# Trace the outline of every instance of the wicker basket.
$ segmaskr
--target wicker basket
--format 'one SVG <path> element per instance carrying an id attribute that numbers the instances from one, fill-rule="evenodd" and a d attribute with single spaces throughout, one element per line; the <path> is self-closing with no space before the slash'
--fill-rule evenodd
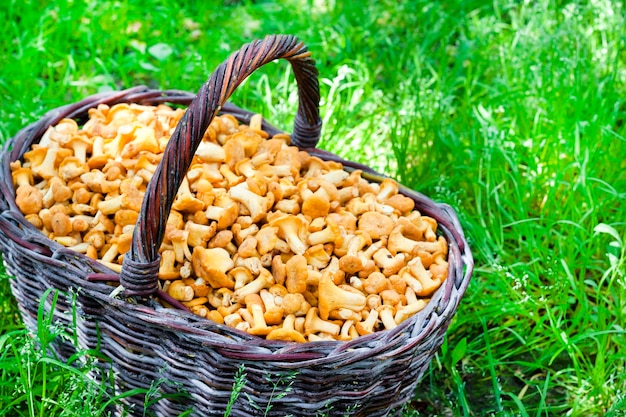
<path id="1" fill-rule="evenodd" d="M 66 293 L 77 293 L 75 318 L 72 303 L 60 297 L 54 312 L 57 321 L 75 329 L 80 350 L 97 349 L 111 360 L 99 360 L 98 366 L 115 374 L 115 394 L 138 388 L 149 388 L 156 380 L 166 380 L 159 388 L 164 398 L 149 406 L 149 412 L 163 416 L 176 415 L 193 407 L 192 415 L 223 416 L 228 403 L 237 371 L 243 363 L 247 376 L 241 397 L 235 402 L 231 416 L 265 415 L 268 404 L 272 407 L 267 415 L 348 415 L 363 416 L 396 415 L 413 395 L 415 387 L 443 340 L 444 335 L 466 289 L 473 269 L 473 259 L 455 213 L 448 206 L 435 203 L 420 193 L 401 187 L 401 192 L 415 200 L 417 210 L 436 219 L 449 245 L 449 275 L 426 308 L 394 329 L 377 332 L 348 342 L 312 342 L 300 344 L 266 340 L 179 310 L 162 308 L 154 299 L 158 292 L 159 247 L 164 235 L 164 225 L 173 200 L 205 130 L 217 112 L 232 114 L 246 124 L 252 114 L 225 103 L 235 88 L 258 67 L 279 58 L 287 59 L 292 66 L 298 86 L 300 99 L 291 142 L 316 156 L 376 175 L 371 169 L 315 148 L 321 128 L 317 71 L 307 49 L 295 37 L 278 35 L 248 44 L 220 65 L 196 95 L 181 91 L 160 91 L 137 87 L 118 92 L 93 95 L 77 103 L 52 110 L 40 120 L 22 129 L 3 149 L 0 177 L 0 247 L 8 273 L 14 277 L 10 283 L 27 327 L 35 331 L 40 298 L 51 288 Z M 122 102 L 149 104 L 168 103 L 188 105 L 188 110 L 173 134 L 158 169 L 148 187 L 133 238 L 132 248 L 126 256 L 120 276 L 99 263 L 63 247 L 45 237 L 27 222 L 17 206 L 9 163 L 21 158 L 31 145 L 39 141 L 46 129 L 63 118 L 85 120 L 88 109 L 101 104 L 113 105 Z M 78 348 L 68 341 L 57 340 L 53 348 L 61 358 L 68 359 Z M 136 414 L 143 414 L 144 398 L 138 394 L 126 400 Z M 104 281 L 120 281 L 125 290 L 119 295 L 111 297 L 112 287 Z M 279 131 L 266 123 L 263 128 L 272 134 Z M 282 397 L 276 394 L 288 386 L 290 391 Z M 179 392 L 187 393 L 184 397 L 169 395 Z"/>

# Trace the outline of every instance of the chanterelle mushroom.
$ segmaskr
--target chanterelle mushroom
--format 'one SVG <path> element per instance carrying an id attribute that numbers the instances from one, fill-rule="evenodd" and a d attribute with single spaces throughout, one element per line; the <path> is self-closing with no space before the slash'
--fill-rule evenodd
<path id="1" fill-rule="evenodd" d="M 274 202 L 273 197 L 271 193 L 264 197 L 254 193 L 249 188 L 247 183 L 244 182 L 230 188 L 230 197 L 244 205 L 250 213 L 253 222 L 257 222 L 263 219 Z"/>
<path id="2" fill-rule="evenodd" d="M 43 207 L 43 196 L 40 190 L 33 186 L 26 184 L 18 187 L 16 191 L 16 203 L 19 208 L 25 215 L 34 214 L 38 214 Z"/>
<path id="3" fill-rule="evenodd" d="M 192 262 L 194 273 L 199 277 L 203 278 L 212 287 L 217 289 L 222 288 L 234 289 L 235 281 L 225 273 L 234 267 L 234 263 L 230 255 L 225 249 L 219 248 L 208 249 L 200 247 L 195 247 L 192 254 Z"/>
<path id="4" fill-rule="evenodd" d="M 294 342 L 303 343 L 307 341 L 304 336 L 294 328 L 296 316 L 292 314 L 285 317 L 283 322 L 282 327 L 275 329 L 268 333 L 266 337 L 267 340 L 278 340 L 290 342 Z"/>
<path id="5" fill-rule="evenodd" d="M 384 236 L 389 236 L 394 228 L 394 222 L 390 217 L 381 213 L 373 211 L 369 211 L 362 214 L 358 221 L 358 229 L 367 233 L 373 239 L 379 239 Z"/>
<path id="6" fill-rule="evenodd" d="M 307 247 L 306 243 L 308 233 L 306 221 L 302 218 L 298 216 L 285 215 L 274 219 L 268 224 L 272 227 L 278 227 L 278 236 L 286 241 L 293 253 L 300 255 L 305 254 Z"/>
<path id="7" fill-rule="evenodd" d="M 346 308 L 358 312 L 364 309 L 366 303 L 366 299 L 365 295 L 344 290 L 335 285 L 329 273 L 324 272 L 319 280 L 319 297 L 318 302 L 320 317 L 325 320 L 328 319 L 330 311 L 340 308 Z"/>

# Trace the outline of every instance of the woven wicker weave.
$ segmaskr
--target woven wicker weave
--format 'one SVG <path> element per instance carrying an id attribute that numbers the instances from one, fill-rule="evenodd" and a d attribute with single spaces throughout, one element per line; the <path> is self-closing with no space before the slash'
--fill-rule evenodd
<path id="1" fill-rule="evenodd" d="M 77 317 L 73 317 L 71 303 L 60 297 L 54 313 L 57 320 L 70 327 L 75 326 L 80 349 L 98 349 L 111 360 L 98 362 L 100 367 L 114 372 L 116 394 L 135 388 L 148 388 L 156 380 L 170 381 L 159 386 L 163 394 L 187 392 L 184 398 L 167 397 L 148 407 L 151 413 L 164 416 L 174 415 L 193 407 L 194 415 L 222 416 L 229 400 L 236 371 L 244 364 L 247 377 L 242 396 L 235 402 L 231 416 L 264 415 L 270 402 L 270 415 L 348 415 L 363 416 L 396 415 L 413 394 L 415 387 L 441 343 L 471 276 L 474 262 L 456 215 L 448 206 L 436 203 L 419 193 L 401 187 L 401 192 L 412 198 L 421 213 L 435 218 L 449 245 L 449 275 L 426 308 L 394 329 L 378 332 L 347 342 L 315 342 L 299 344 L 265 340 L 179 310 L 162 308 L 153 298 L 157 293 L 158 250 L 164 234 L 164 224 L 179 186 L 205 130 L 217 112 L 231 114 L 246 123 L 252 114 L 226 103 L 233 90 L 258 67 L 282 57 L 291 63 L 298 84 L 300 100 L 291 143 L 323 159 L 341 161 L 347 168 L 357 168 L 375 174 L 372 170 L 315 148 L 322 127 L 318 113 L 319 93 L 316 68 L 306 48 L 295 37 L 279 35 L 246 45 L 221 64 L 196 95 L 181 91 L 158 91 L 142 87 L 91 96 L 79 102 L 50 111 L 37 122 L 21 130 L 3 149 L 0 176 L 0 245 L 7 271 L 13 276 L 12 289 L 27 327 L 35 330 L 39 301 L 48 288 L 77 293 Z M 65 117 L 85 121 L 88 109 L 101 104 L 113 105 L 122 102 L 146 104 L 171 103 L 189 106 L 171 139 L 156 173 L 149 185 L 135 230 L 131 251 L 126 255 L 120 277 L 99 263 L 65 248 L 45 237 L 28 222 L 17 207 L 9 163 L 21 158 L 33 143 L 37 143 L 47 128 Z M 77 351 L 71 342 L 59 340 L 53 346 L 60 357 L 67 358 Z M 139 415 L 143 413 L 144 397 L 134 396 L 126 400 Z M 114 298 L 110 296 L 113 287 L 107 281 L 120 280 L 125 290 Z M 280 387 L 291 386 L 288 394 L 278 398 L 268 377 Z M 265 124 L 264 129 L 273 134 L 277 129 Z"/>

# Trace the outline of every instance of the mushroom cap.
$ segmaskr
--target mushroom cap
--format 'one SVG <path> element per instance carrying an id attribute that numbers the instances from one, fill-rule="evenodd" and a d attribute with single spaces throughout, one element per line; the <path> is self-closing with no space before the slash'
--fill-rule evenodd
<path id="1" fill-rule="evenodd" d="M 328 200 L 332 202 L 338 200 L 339 196 L 338 190 L 336 185 L 328 180 L 322 177 L 316 178 L 316 180 L 320 186 L 321 190 L 319 190 L 320 194 L 325 194 L 328 196 Z"/>
<path id="2" fill-rule="evenodd" d="M 85 146 L 86 151 L 90 151 L 92 148 L 94 140 L 92 136 L 87 135 L 83 134 L 75 134 L 67 141 L 66 145 L 71 148 L 81 146 Z"/>
<path id="3" fill-rule="evenodd" d="M 38 189 L 33 186 L 29 185 L 23 185 L 18 187 L 16 191 L 16 204 L 25 215 L 34 214 L 38 214 L 43 207 L 43 197 L 42 193 Z"/>
<path id="4" fill-rule="evenodd" d="M 269 340 L 277 340 L 289 342 L 305 343 L 306 341 L 305 337 L 300 333 L 296 330 L 292 329 L 277 328 L 272 330 L 267 334 L 266 339 Z"/>
<path id="5" fill-rule="evenodd" d="M 380 182 L 379 187 L 379 192 L 376 198 L 379 202 L 383 202 L 388 199 L 397 194 L 399 190 L 399 186 L 397 182 L 389 178 L 385 178 Z"/>
<path id="6" fill-rule="evenodd" d="M 320 193 L 316 192 L 309 197 L 305 199 L 302 204 L 301 211 L 304 215 L 311 217 L 313 219 L 320 217 L 324 217 L 329 214 L 330 206 L 330 202 L 328 198 Z"/>
<path id="7" fill-rule="evenodd" d="M 282 305 L 284 309 L 285 314 L 289 314 L 302 315 L 306 313 L 311 306 L 305 299 L 303 294 L 299 293 L 286 293 L 283 297 Z"/>
<path id="8" fill-rule="evenodd" d="M 331 220 L 335 223 L 342 226 L 348 233 L 354 233 L 357 229 L 357 217 L 350 212 L 344 209 L 340 209 L 339 211 L 330 213 L 326 218 L 328 224 Z"/>
<path id="9" fill-rule="evenodd" d="M 228 165 L 231 170 L 234 170 L 237 163 L 245 158 L 246 156 L 244 143 L 237 138 L 230 138 L 223 146 L 225 157 L 224 162 Z"/>
<path id="10" fill-rule="evenodd" d="M 187 307 L 192 307 L 202 305 L 208 303 L 208 298 L 204 296 L 198 297 L 197 295 L 197 298 L 195 298 L 190 301 L 185 301 L 181 303 Z"/>
<path id="11" fill-rule="evenodd" d="M 403 253 L 399 253 L 394 256 L 385 248 L 382 248 L 374 253 L 373 258 L 377 266 L 382 269 L 383 274 L 388 277 L 398 272 L 405 264 L 406 255 Z"/>
<path id="12" fill-rule="evenodd" d="M 269 325 L 278 325 L 283 322 L 284 308 L 282 307 L 274 307 L 265 311 L 264 316 L 265 321 Z"/>
<path id="13" fill-rule="evenodd" d="M 205 298 L 207 303 L 208 302 L 208 298 L 206 298 L 207 294 L 208 296 L 209 288 L 206 284 L 203 279 L 200 278 L 195 280 L 192 284 L 188 284 L 192 288 L 194 292 L 194 296 L 197 297 Z"/>
<path id="14" fill-rule="evenodd" d="M 380 295 L 382 300 L 383 300 L 383 304 L 388 305 L 394 306 L 402 302 L 403 299 L 401 294 L 399 293 L 394 289 L 389 289 L 381 291 Z"/>
<path id="15" fill-rule="evenodd" d="M 265 310 L 264 307 L 263 302 L 259 294 L 255 293 L 251 294 L 248 294 L 243 297 L 244 303 L 247 307 L 250 312 L 252 305 L 257 305 L 261 306 L 263 312 Z"/>
<path id="16" fill-rule="evenodd" d="M 134 113 L 128 103 L 117 103 L 109 108 L 105 115 L 106 119 L 105 120 L 107 124 L 113 122 L 114 125 L 119 126 L 130 123 L 135 119 Z"/>
<path id="17" fill-rule="evenodd" d="M 12 176 L 15 187 L 16 186 L 29 184 L 27 185 L 33 185 L 34 181 L 32 169 L 23 167 L 19 164 L 17 168 L 13 168 L 12 164 Z"/>
<path id="18" fill-rule="evenodd" d="M 415 201 L 412 199 L 401 194 L 397 194 L 385 200 L 385 204 L 392 207 L 397 210 L 403 215 L 408 213 L 412 211 L 415 207 Z"/>
<path id="19" fill-rule="evenodd" d="M 48 182 L 49 189 L 53 196 L 54 201 L 58 203 L 64 202 L 71 199 L 73 195 L 73 191 L 69 188 L 61 178 L 57 177 L 52 177 Z"/>
<path id="20" fill-rule="evenodd" d="M 307 170 L 303 176 L 306 177 L 316 176 L 316 174 L 320 174 L 327 173 L 330 169 L 328 163 L 327 163 L 318 157 L 312 156 L 305 160 L 302 164 L 302 168 Z"/>
<path id="21" fill-rule="evenodd" d="M 232 242 L 233 236 L 232 231 L 228 230 L 220 230 L 208 243 L 208 248 L 224 248 Z"/>
<path id="22" fill-rule="evenodd" d="M 121 151 L 121 156 L 125 158 L 132 158 L 142 152 L 157 153 L 161 150 L 159 144 L 156 139 L 154 129 L 147 127 L 139 127 L 134 132 L 134 139 L 124 145 L 123 149 Z"/>
<path id="23" fill-rule="evenodd" d="M 246 181 L 230 188 L 229 193 L 230 197 L 243 205 L 249 212 L 250 216 L 254 222 L 259 222 L 266 216 L 268 211 L 274 203 L 274 196 L 271 192 L 264 197 L 251 191 Z"/>
<path id="24" fill-rule="evenodd" d="M 383 291 L 391 288 L 390 282 L 381 272 L 375 272 L 370 274 L 367 278 L 362 281 L 363 285 L 363 289 L 369 294 L 378 294 Z"/>
<path id="25" fill-rule="evenodd" d="M 361 259 L 357 256 L 351 255 L 343 255 L 339 260 L 339 268 L 349 274 L 354 274 L 360 271 L 363 267 L 363 263 Z"/>
<path id="26" fill-rule="evenodd" d="M 410 254 L 418 247 L 418 242 L 408 238 L 403 235 L 404 225 L 396 225 L 393 230 L 389 236 L 387 248 L 394 255 L 400 252 L 404 252 Z"/>
<path id="27" fill-rule="evenodd" d="M 221 271 L 217 269 L 209 269 L 199 275 L 207 281 L 212 288 L 223 288 L 234 289 L 234 283 L 228 275 Z"/>
<path id="28" fill-rule="evenodd" d="M 318 244 L 308 248 L 304 255 L 306 259 L 308 265 L 313 266 L 318 269 L 324 269 L 329 264 L 331 257 L 329 253 L 325 249 L 323 244 Z"/>
<path id="29" fill-rule="evenodd" d="M 194 197 L 190 194 L 182 194 L 177 197 L 172 206 L 173 210 L 177 210 L 182 212 L 193 213 L 204 210 L 205 206 L 204 202 L 198 198 Z"/>
<path id="30" fill-rule="evenodd" d="M 199 277 L 204 279 L 213 288 L 223 288 L 233 289 L 235 283 L 233 279 L 226 274 L 227 271 L 234 267 L 234 263 L 231 258 L 229 253 L 223 248 L 212 248 L 208 249 L 200 247 L 195 247 L 192 254 L 192 262 L 194 273 Z"/>
<path id="31" fill-rule="evenodd" d="M 31 150 L 30 150 L 23 155 L 24 160 L 28 162 L 31 167 L 40 165 L 46 157 L 48 150 L 48 148 L 37 145 L 33 145 Z"/>
<path id="32" fill-rule="evenodd" d="M 213 142 L 203 140 L 198 147 L 196 154 L 201 161 L 206 162 L 224 162 L 225 158 L 225 151 L 223 147 Z"/>
<path id="33" fill-rule="evenodd" d="M 301 217 L 289 215 L 285 215 L 275 218 L 270 221 L 269 226 L 279 227 L 278 236 L 281 238 L 286 240 L 290 248 L 295 254 L 302 255 L 306 250 L 306 245 L 304 244 L 308 232 L 307 229 L 307 221 Z"/>
<path id="34" fill-rule="evenodd" d="M 406 217 L 400 217 L 397 222 L 398 226 L 402 225 L 402 231 L 403 235 L 409 239 L 417 241 L 423 240 L 425 231 L 427 226 L 425 222 L 419 222 L 423 224 L 423 227 L 418 227 L 418 225 L 410 220 Z"/>
<path id="35" fill-rule="evenodd" d="M 389 216 L 375 211 L 369 211 L 362 214 L 358 221 L 358 230 L 366 232 L 372 239 L 379 239 L 384 236 L 389 236 L 394 228 L 394 222 Z"/>
<path id="36" fill-rule="evenodd" d="M 110 156 L 106 154 L 101 154 L 103 155 L 95 155 L 89 158 L 87 162 L 89 168 L 92 169 L 99 169 L 106 165 L 106 164 L 111 158 Z"/>
<path id="37" fill-rule="evenodd" d="M 114 237 L 111 241 L 112 243 L 116 243 L 118 246 L 118 250 L 120 254 L 123 254 L 129 251 L 131 246 L 132 240 L 132 233 L 122 233 L 121 235 Z"/>
<path id="38" fill-rule="evenodd" d="M 63 118 L 49 131 L 50 139 L 51 139 L 65 145 L 78 130 L 78 125 L 76 121 L 72 119 L 68 118 Z"/>
<path id="39" fill-rule="evenodd" d="M 286 289 L 283 285 L 277 284 L 273 284 L 267 291 L 275 297 L 280 297 L 282 298 L 288 293 Z"/>
<path id="40" fill-rule="evenodd" d="M 72 232 L 72 224 L 71 220 L 67 214 L 63 211 L 57 211 L 52 214 L 52 220 L 51 218 L 52 226 L 52 230 L 55 236 L 66 236 Z"/>
<path id="41" fill-rule="evenodd" d="M 434 279 L 441 281 L 445 280 L 447 278 L 448 272 L 448 263 L 446 262 L 444 263 L 435 263 L 431 265 L 429 269 Z"/>
<path id="42" fill-rule="evenodd" d="M 138 171 L 142 169 L 144 169 L 151 173 L 154 173 L 158 165 L 156 164 L 152 161 L 150 156 L 151 154 L 144 153 L 140 155 L 135 164 L 135 169 Z M 152 155 L 153 157 L 157 155 Z"/>
<path id="43" fill-rule="evenodd" d="M 224 248 L 214 248 L 206 249 L 208 248 L 195 247 L 193 253 L 194 258 L 197 256 L 202 262 L 202 267 L 208 267 L 212 269 L 216 269 L 222 272 L 226 272 L 234 267 L 234 263 L 229 253 Z"/>
<path id="44" fill-rule="evenodd" d="M 116 224 L 123 226 L 131 225 L 135 225 L 139 215 L 139 213 L 133 210 L 127 209 L 122 209 L 117 211 L 114 215 L 114 219 Z"/>
<path id="45" fill-rule="evenodd" d="M 278 232 L 278 227 L 267 226 L 260 229 L 255 236 L 257 240 L 257 249 L 260 255 L 265 255 L 273 250 L 277 242 L 278 238 L 277 234 Z"/>
<path id="46" fill-rule="evenodd" d="M 223 210 L 217 220 L 217 230 L 222 230 L 226 229 L 232 225 L 236 220 L 239 215 L 239 208 L 237 204 L 233 202 L 233 203 L 223 208 Z"/>
<path id="47" fill-rule="evenodd" d="M 207 314 L 206 318 L 215 322 L 219 324 L 224 324 L 224 318 L 218 311 L 214 310 L 210 310 Z"/>

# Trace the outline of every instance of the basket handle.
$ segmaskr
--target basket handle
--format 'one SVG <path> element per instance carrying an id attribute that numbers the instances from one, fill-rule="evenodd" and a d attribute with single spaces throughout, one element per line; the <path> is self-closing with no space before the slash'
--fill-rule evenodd
<path id="1" fill-rule="evenodd" d="M 163 156 L 146 190 L 141 209 L 134 231 L 130 250 L 125 255 L 119 279 L 126 295 L 149 296 L 158 291 L 159 250 L 165 233 L 165 225 L 178 190 L 187 172 L 198 147 L 208 126 L 237 87 L 254 71 L 267 63 L 280 58 L 286 59 L 291 65 L 298 85 L 299 103 L 291 139 L 293 144 L 301 148 L 315 147 L 320 137 L 321 121 L 319 114 L 319 95 L 318 72 L 307 48 L 294 35 L 273 35 L 245 45 L 220 65 L 200 89 L 172 134 Z"/>

